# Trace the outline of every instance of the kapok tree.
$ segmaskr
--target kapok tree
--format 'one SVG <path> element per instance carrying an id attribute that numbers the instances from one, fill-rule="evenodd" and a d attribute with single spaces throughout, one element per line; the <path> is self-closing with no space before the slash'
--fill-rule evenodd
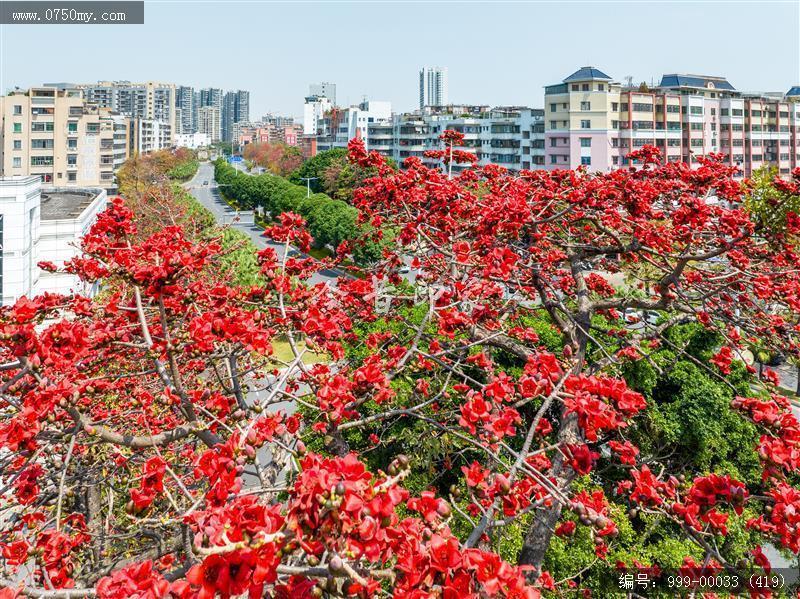
<path id="1" fill-rule="evenodd" d="M 786 402 L 768 388 L 736 399 L 736 409 L 764 430 L 759 447 L 765 478 L 757 491 L 721 472 L 680 480 L 625 439 L 626 430 L 649 409 L 642 395 L 627 387 L 618 370 L 669 342 L 668 330 L 687 319 L 719 332 L 725 342 L 707 368 L 723 378 L 742 344 L 753 339 L 788 352 L 796 351 L 796 325 L 784 315 L 798 312 L 798 278 L 794 251 L 781 236 L 762 230 L 737 206 L 742 194 L 729 169 L 710 158 L 698 171 L 659 162 L 652 149 L 635 155 L 641 167 L 604 175 L 568 171 L 510 174 L 496 167 L 466 170 L 451 178 L 410 159 L 398 173 L 356 141 L 350 149 L 355 163 L 379 171 L 355 196 L 363 217 L 377 233 L 392 227 L 396 241 L 373 271 L 357 278 L 341 277 L 335 285 L 306 285 L 312 273 L 332 265 L 290 253 L 311 243 L 301 218 L 287 213 L 267 233 L 285 248 L 259 252 L 263 285 L 234 289 L 218 276 L 219 243 L 188 238 L 181 227 L 171 224 L 143 237 L 124 202 L 115 200 L 82 242 L 83 255 L 65 267 L 88 281 L 103 281 L 103 292 L 93 299 L 47 295 L 22 300 L 2 311 L 0 538 L 4 595 L 67 597 L 373 596 L 386 592 L 398 597 L 457 596 L 535 597 L 556 583 L 540 566 L 554 530 L 565 535 L 579 523 L 590 530 L 602 559 L 619 532 L 602 489 L 604 473 L 592 469 L 605 451 L 627 466 L 617 485 L 617 499 L 672 522 L 678 534 L 696 544 L 705 560 L 686 559 L 684 568 L 752 568 L 728 560 L 722 542 L 729 519 L 753 512 L 747 526 L 765 540 L 798 551 L 800 494 L 793 486 L 799 430 Z M 456 449 L 449 462 L 461 480 L 455 489 L 406 490 L 427 456 L 399 453 L 386 425 L 399 420 L 418 423 L 426 434 L 449 439 Z M 501 559 L 491 546 L 497 530 L 529 521 L 518 565 Z M 556 353 L 543 348 L 525 319 L 532 314 L 548 318 L 566 341 Z M 597 489 L 573 489 L 577 475 L 594 476 Z M 639 315 L 631 310 L 658 312 L 659 322 L 628 323 Z M 626 273 L 635 284 L 612 286 L 613 273 Z M 399 275 L 404 263 L 412 265 L 413 285 Z M 274 355 L 276 343 L 289 345 L 290 357 Z M 364 464 L 376 454 L 385 462 L 370 471 Z M 505 355 L 517 361 L 519 368 L 500 368 Z"/>

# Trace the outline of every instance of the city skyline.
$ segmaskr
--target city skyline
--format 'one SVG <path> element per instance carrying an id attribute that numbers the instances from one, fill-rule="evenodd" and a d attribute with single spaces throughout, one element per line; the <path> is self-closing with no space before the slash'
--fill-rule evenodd
<path id="1" fill-rule="evenodd" d="M 514 104 L 542 107 L 543 87 L 561 80 L 564 71 L 586 65 L 596 66 L 620 82 L 630 75 L 635 83 L 657 81 L 662 74 L 674 72 L 724 76 L 742 91 L 783 91 L 800 82 L 799 4 L 775 1 L 771 2 L 681 3 L 681 11 L 663 11 L 663 3 L 638 4 L 601 2 L 464 4 L 464 10 L 453 12 L 453 3 L 426 6 L 425 23 L 441 26 L 425 45 L 399 44 L 396 52 L 369 52 L 362 36 L 338 35 L 332 52 L 330 31 L 364 30 L 378 23 L 386 39 L 409 39 L 408 19 L 393 18 L 413 5 L 398 3 L 354 4 L 342 2 L 301 4 L 227 2 L 238 9 L 220 13 L 217 3 L 196 3 L 188 13 L 185 2 L 146 3 L 145 25 L 47 27 L 33 39 L 25 26 L 2 26 L 0 49 L 0 91 L 40 85 L 47 81 L 94 82 L 100 80 L 154 80 L 201 88 L 245 89 L 251 91 L 251 119 L 271 111 L 300 118 L 309 84 L 323 80 L 337 84 L 338 104 L 346 106 L 367 98 L 391 101 L 398 111 L 412 110 L 418 103 L 418 72 L 423 66 L 437 64 L 448 67 L 451 103 Z M 310 6 L 317 17 L 304 26 L 301 38 L 292 28 L 270 28 L 270 35 L 225 35 L 246 13 L 249 22 L 270 16 L 279 6 L 282 20 L 300 19 Z M 165 41 L 156 48 L 140 44 L 136 53 L 96 52 L 97 46 L 127 47 L 143 37 Z M 483 29 L 479 38 L 491 44 L 467 45 L 463 34 L 478 15 Z M 751 32 L 763 30 L 770 28 L 769 48 L 744 44 Z M 649 31 L 655 22 L 668 39 L 656 43 Z M 691 44 L 666 43 L 670 38 L 694 40 Z M 175 24 L 196 35 L 178 36 Z M 709 11 L 713 11 L 714 29 L 708 29 Z M 11 60 L 12 55 L 26 55 L 26 61 Z M 782 68 L 763 68 L 772 60 Z M 649 40 L 637 44 L 637 37 Z"/>

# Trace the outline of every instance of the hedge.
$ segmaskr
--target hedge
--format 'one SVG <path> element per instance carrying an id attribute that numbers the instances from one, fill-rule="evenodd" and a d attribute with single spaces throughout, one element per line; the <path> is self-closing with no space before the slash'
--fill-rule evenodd
<path id="1" fill-rule="evenodd" d="M 368 230 L 358 224 L 358 210 L 342 201 L 333 199 L 323 193 L 315 193 L 307 198 L 307 188 L 290 182 L 285 178 L 270 174 L 250 175 L 235 169 L 222 159 L 215 161 L 215 178 L 219 184 L 225 186 L 224 193 L 242 207 L 250 209 L 260 207 L 274 217 L 285 212 L 294 212 L 304 216 L 316 247 L 331 246 L 335 248 L 343 241 L 358 239 Z M 357 244 L 354 250 L 354 257 L 359 264 L 367 264 L 380 258 L 381 250 L 379 244 L 369 242 Z"/>

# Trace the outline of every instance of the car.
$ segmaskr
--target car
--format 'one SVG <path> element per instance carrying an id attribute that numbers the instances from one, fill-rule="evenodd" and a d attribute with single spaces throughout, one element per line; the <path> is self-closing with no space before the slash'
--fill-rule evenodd
<path id="1" fill-rule="evenodd" d="M 402 274 L 406 274 L 410 273 L 411 269 L 412 268 L 408 265 L 404 265 L 399 268 L 399 273 Z"/>
<path id="2" fill-rule="evenodd" d="M 203 182 L 204 187 L 205 186 L 208 186 L 209 184 L 209 180 L 208 182 L 207 180 Z"/>

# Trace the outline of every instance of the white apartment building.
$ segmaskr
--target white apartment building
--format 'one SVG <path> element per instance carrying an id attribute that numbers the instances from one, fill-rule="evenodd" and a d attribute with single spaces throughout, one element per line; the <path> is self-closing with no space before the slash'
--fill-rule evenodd
<path id="1" fill-rule="evenodd" d="M 97 289 L 80 281 L 77 276 L 66 273 L 49 273 L 38 268 L 39 261 L 50 261 L 60 268 L 66 262 L 79 254 L 79 241 L 87 232 L 107 203 L 106 190 L 98 188 L 79 189 L 73 188 L 42 188 L 41 180 L 34 176 L 0 178 L 0 245 L 4 249 L 0 255 L 0 296 L 3 305 L 13 304 L 22 296 L 31 296 L 45 292 L 68 294 L 75 293 L 92 295 Z"/>
<path id="2" fill-rule="evenodd" d="M 448 103 L 448 86 L 447 69 L 442 67 L 423 67 L 419 73 L 419 108 L 423 109 L 428 106 L 437 107 L 446 106 Z"/>
<path id="3" fill-rule="evenodd" d="M 170 148 L 174 145 L 173 137 L 170 125 L 162 121 L 146 119 L 135 119 L 133 122 L 133 152 L 140 154 L 146 154 L 152 152 Z"/>
<path id="4" fill-rule="evenodd" d="M 311 95 L 305 98 L 303 117 L 303 135 L 316 135 L 321 121 L 326 113 L 331 110 L 334 105 L 330 99 L 323 95 Z"/>
<path id="5" fill-rule="evenodd" d="M 214 106 L 203 106 L 198 109 L 198 132 L 208 135 L 212 143 L 220 142 L 221 138 L 221 110 Z"/>
<path id="6" fill-rule="evenodd" d="M 0 98 L 0 177 L 38 175 L 45 184 L 74 187 L 114 187 L 114 172 L 129 155 L 129 119 L 111 110 L 87 103 L 82 97 L 80 90 L 73 88 L 40 87 L 26 90 L 16 90 L 8 95 Z"/>
<path id="7" fill-rule="evenodd" d="M 174 146 L 178 148 L 182 147 L 190 149 L 197 149 L 207 147 L 212 143 L 207 133 L 201 133 L 182 134 L 178 134 L 174 136 Z"/>
<path id="8" fill-rule="evenodd" d="M 346 109 L 332 109 L 322 121 L 318 133 L 322 136 L 318 141 L 318 149 L 322 150 L 337 147 L 346 147 L 349 140 L 358 137 L 367 141 L 369 137 L 369 127 L 381 124 L 391 124 L 392 120 L 391 103 L 386 101 L 365 101 L 357 105 L 352 106 Z"/>

